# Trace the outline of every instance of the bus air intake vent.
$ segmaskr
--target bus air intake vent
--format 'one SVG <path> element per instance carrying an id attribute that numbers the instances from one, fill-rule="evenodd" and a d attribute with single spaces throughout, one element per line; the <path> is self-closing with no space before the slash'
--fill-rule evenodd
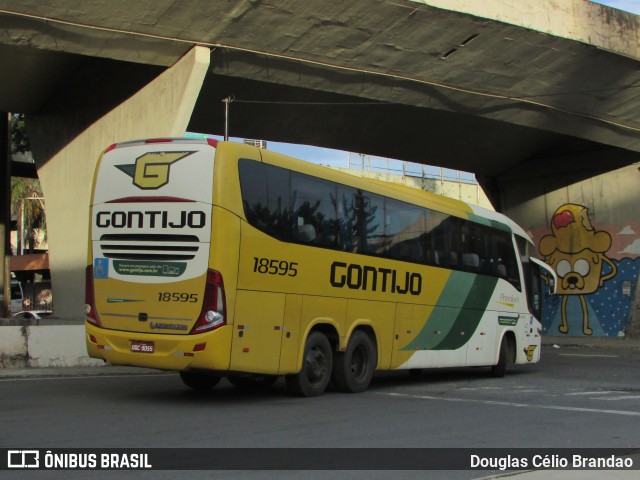
<path id="1" fill-rule="evenodd" d="M 100 247 L 104 257 L 115 259 L 132 260 L 170 261 L 183 260 L 190 260 L 194 258 L 199 248 L 199 240 L 197 236 L 191 235 L 159 234 L 105 234 L 100 239 Z"/>

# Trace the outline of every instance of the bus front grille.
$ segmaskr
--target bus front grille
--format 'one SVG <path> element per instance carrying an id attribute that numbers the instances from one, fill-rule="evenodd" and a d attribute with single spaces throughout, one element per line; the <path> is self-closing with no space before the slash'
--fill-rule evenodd
<path id="1" fill-rule="evenodd" d="M 199 249 L 199 240 L 197 236 L 191 235 L 165 234 L 105 234 L 100 237 L 100 247 L 104 257 L 113 259 L 132 260 L 169 261 L 182 260 L 190 260 L 194 258 Z"/>

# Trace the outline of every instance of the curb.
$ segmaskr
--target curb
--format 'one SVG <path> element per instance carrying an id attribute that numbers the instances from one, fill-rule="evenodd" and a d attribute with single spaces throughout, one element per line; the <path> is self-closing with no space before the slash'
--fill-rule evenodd
<path id="1" fill-rule="evenodd" d="M 628 349 L 636 349 L 640 350 L 640 339 L 624 337 L 562 337 L 542 336 L 542 347 L 567 348 L 591 348 Z"/>
<path id="2" fill-rule="evenodd" d="M 4 379 L 56 378 L 63 377 L 81 377 L 112 376 L 116 375 L 121 376 L 160 375 L 168 375 L 176 372 L 168 372 L 160 370 L 136 367 L 116 366 L 106 364 L 101 366 L 55 367 L 18 367 L 0 368 L 0 381 Z"/>

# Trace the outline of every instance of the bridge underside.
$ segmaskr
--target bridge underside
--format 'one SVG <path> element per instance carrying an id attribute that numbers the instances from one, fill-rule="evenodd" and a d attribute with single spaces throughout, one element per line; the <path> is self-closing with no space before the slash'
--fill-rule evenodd
<path id="1" fill-rule="evenodd" d="M 224 131 L 224 98 L 235 98 L 230 107 L 230 134 L 234 136 L 322 146 L 474 172 L 496 206 L 500 209 L 500 193 L 507 184 L 523 180 L 531 183 L 540 175 L 546 176 L 545 187 L 556 188 L 640 161 L 640 154 L 634 150 L 554 131 L 554 117 L 560 116 L 559 112 L 516 102 L 507 105 L 486 107 L 488 111 L 506 114 L 525 110 L 533 115 L 550 117 L 538 127 L 521 125 L 502 119 L 479 115 L 462 99 L 456 99 L 436 87 L 417 85 L 413 82 L 332 70 L 326 67 L 293 65 L 291 61 L 268 59 L 261 56 L 214 50 L 210 66 L 188 127 L 190 131 L 222 135 Z M 162 67 L 58 53 L 55 63 L 44 62 L 35 54 L 34 63 L 51 81 L 47 89 L 34 88 L 25 105 L 30 119 L 30 133 L 36 137 L 41 133 L 47 137 L 47 142 L 35 142 L 36 160 L 43 163 L 93 122 L 140 89 L 163 71 Z M 353 89 L 377 93 L 366 97 L 354 94 Z M 292 75 L 300 78 L 297 82 L 282 80 Z M 439 105 L 420 106 L 426 101 Z M 554 170 L 552 179 L 547 173 Z"/>
<path id="2" fill-rule="evenodd" d="M 568 0 L 561 10 L 555 1 L 546 3 L 486 1 L 480 6 L 472 2 L 399 0 L 394 2 L 365 0 L 351 2 L 299 1 L 182 2 L 159 0 L 59 7 L 35 0 L 0 1 L 0 57 L 6 67 L 0 79 L 0 110 L 31 113 L 33 136 L 48 130 L 47 141 L 35 159 L 42 165 L 72 137 L 141 88 L 197 44 L 212 48 L 211 65 L 188 128 L 197 132 L 223 133 L 223 98 L 233 96 L 237 100 L 231 106 L 231 135 L 317 145 L 453 168 L 475 172 L 496 202 L 503 184 L 562 163 L 553 185 L 569 182 L 640 160 L 640 71 L 637 67 L 639 17 L 579 0 Z M 448 9 L 467 8 L 467 13 Z"/>
<path id="3" fill-rule="evenodd" d="M 440 100 L 450 108 L 444 109 L 392 102 L 392 97 L 403 89 L 406 97 L 423 96 L 425 92 L 414 92 L 411 84 L 384 85 L 384 78 L 375 91 L 391 93 L 370 98 L 251 79 L 208 73 L 200 97 L 208 100 L 197 103 L 189 125 L 191 131 L 221 134 L 224 130 L 224 107 L 221 99 L 231 97 L 229 131 L 231 136 L 316 145 L 474 172 L 496 206 L 500 209 L 500 193 L 507 184 L 520 181 L 534 182 L 545 176 L 545 188 L 556 188 L 640 161 L 640 154 L 634 151 L 593 141 L 587 138 L 565 135 L 546 128 L 536 128 L 473 114 L 454 100 L 441 96 Z M 308 75 L 319 84 L 352 85 L 357 79 L 343 78 L 336 83 L 336 72 L 317 69 Z M 273 80 L 275 68 L 271 60 L 269 75 Z M 214 51 L 212 55 L 212 64 L 221 57 Z M 438 97 L 436 89 L 430 93 Z"/>

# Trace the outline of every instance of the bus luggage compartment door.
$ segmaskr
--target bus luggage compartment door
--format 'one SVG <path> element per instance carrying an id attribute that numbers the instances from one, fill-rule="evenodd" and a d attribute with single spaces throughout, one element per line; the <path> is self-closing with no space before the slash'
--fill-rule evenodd
<path id="1" fill-rule="evenodd" d="M 285 303 L 285 294 L 239 290 L 237 294 L 235 320 L 232 344 L 230 370 L 244 372 L 271 374 L 278 374 L 283 329 L 283 318 Z"/>

